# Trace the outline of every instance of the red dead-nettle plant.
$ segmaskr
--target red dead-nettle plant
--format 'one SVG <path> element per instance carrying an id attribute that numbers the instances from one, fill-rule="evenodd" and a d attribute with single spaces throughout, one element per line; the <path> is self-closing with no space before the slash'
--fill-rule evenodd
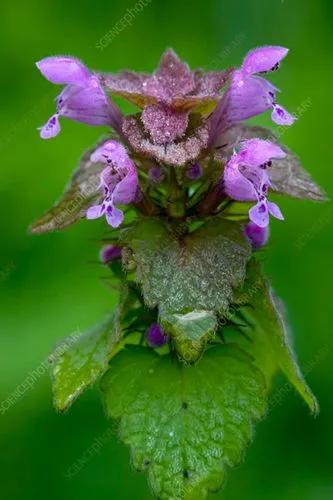
<path id="1" fill-rule="evenodd" d="M 269 198 L 275 193 L 322 202 L 326 197 L 301 165 L 297 157 L 278 142 L 273 133 L 266 128 L 244 125 L 244 120 L 269 110 L 273 121 L 281 126 L 290 126 L 296 119 L 277 102 L 277 88 L 261 75 L 276 70 L 288 51 L 284 47 L 268 46 L 249 51 L 240 68 L 208 72 L 192 70 L 170 49 L 163 55 L 158 68 L 152 75 L 125 71 L 115 75 L 89 71 L 79 60 L 69 57 L 49 57 L 37 63 L 39 70 L 51 83 L 65 85 L 56 102 L 56 112 L 40 130 L 42 139 L 52 138 L 60 132 L 59 117 L 65 117 L 91 125 L 109 125 L 109 134 L 83 156 L 62 198 L 30 228 L 33 234 L 60 230 L 82 219 L 106 218 L 108 244 L 101 249 L 100 258 L 121 290 L 117 309 L 101 324 L 52 357 L 52 370 L 55 407 L 61 411 L 66 410 L 83 390 L 99 380 L 107 415 L 120 421 L 120 437 L 131 447 L 133 463 L 138 470 L 147 470 L 154 495 L 163 499 L 204 498 L 222 485 L 227 467 L 238 463 L 253 432 L 253 423 L 264 416 L 272 376 L 281 369 L 315 414 L 318 410 L 316 400 L 301 374 L 290 345 L 281 306 L 262 271 L 258 256 L 267 242 L 270 216 L 283 221 L 281 209 Z M 124 116 L 110 96 L 122 97 L 137 106 L 137 113 Z"/>

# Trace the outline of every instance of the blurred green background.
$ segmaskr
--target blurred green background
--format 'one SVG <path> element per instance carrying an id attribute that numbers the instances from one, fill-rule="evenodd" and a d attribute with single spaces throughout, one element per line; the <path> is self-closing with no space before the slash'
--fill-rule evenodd
<path id="1" fill-rule="evenodd" d="M 194 67 L 216 68 L 239 64 L 248 49 L 261 44 L 287 45 L 291 51 L 281 70 L 271 78 L 283 91 L 279 101 L 294 112 L 309 102 L 297 123 L 285 132 L 282 140 L 299 154 L 314 178 L 332 195 L 333 172 L 331 163 L 332 135 L 330 128 L 332 93 L 332 27 L 333 5 L 332 0 L 204 0 L 153 0 L 102 51 L 96 47 L 100 38 L 113 28 L 136 3 L 121 0 L 41 1 L 23 2 L 4 0 L 1 7 L 0 45 L 1 63 L 0 200 L 1 220 L 0 285 L 1 330 L 0 343 L 0 395 L 2 401 L 34 371 L 39 370 L 37 381 L 0 417 L 1 439 L 1 498 L 6 499 L 147 499 L 151 498 L 144 476 L 132 471 L 128 459 L 128 450 L 114 438 L 106 438 L 110 424 L 104 418 L 98 395 L 89 390 L 66 415 L 57 415 L 52 408 L 50 382 L 45 369 L 45 358 L 58 340 L 76 331 L 83 331 L 101 318 L 113 305 L 114 297 L 101 279 L 108 274 L 97 262 L 99 242 L 105 227 L 101 222 L 83 222 L 63 233 L 34 237 L 26 235 L 27 226 L 59 196 L 78 158 L 101 135 L 101 129 L 62 120 L 63 131 L 55 140 L 41 141 L 35 129 L 53 113 L 53 100 L 58 90 L 42 78 L 34 66 L 34 62 L 47 55 L 70 54 L 81 58 L 92 68 L 114 71 L 124 68 L 152 71 L 165 47 L 171 46 Z M 321 404 L 321 415 L 313 420 L 297 395 L 287 389 L 282 378 L 277 383 L 281 397 L 264 422 L 258 425 L 255 439 L 243 464 L 230 473 L 226 491 L 214 498 L 254 500 L 327 500 L 333 498 L 332 422 L 333 418 L 332 378 L 332 280 L 333 208 L 329 203 L 321 205 L 294 200 L 280 200 L 286 220 L 283 224 L 273 221 L 270 245 L 265 258 L 266 269 L 279 295 L 285 299 L 300 361 Z M 69 480 L 66 476 L 69 467 L 84 456 L 99 437 L 106 442 L 96 453 L 92 453 L 80 471 Z M 255 122 L 268 124 L 270 119 L 261 117 Z"/>

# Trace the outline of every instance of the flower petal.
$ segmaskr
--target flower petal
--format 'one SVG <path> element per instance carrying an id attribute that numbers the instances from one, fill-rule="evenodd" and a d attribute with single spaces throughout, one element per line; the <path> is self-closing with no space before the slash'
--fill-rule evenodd
<path id="1" fill-rule="evenodd" d="M 224 129 L 236 122 L 244 120 L 262 113 L 266 111 L 272 107 L 272 100 L 271 93 L 274 91 L 272 85 L 263 78 L 250 76 L 245 77 L 241 71 L 238 70 L 234 72 L 230 86 L 220 101 L 213 113 L 211 119 L 213 135 L 218 135 Z"/>
<path id="2" fill-rule="evenodd" d="M 289 126 L 293 124 L 296 118 L 292 115 L 281 106 L 275 103 L 273 105 L 273 109 L 271 117 L 274 122 L 280 125 L 282 125 Z"/>
<path id="3" fill-rule="evenodd" d="M 245 165 L 243 164 L 239 164 L 238 169 L 243 176 L 249 181 L 251 182 L 255 189 L 257 194 L 266 194 L 270 185 L 269 177 L 268 176 L 267 171 L 263 169 L 256 166 Z"/>
<path id="4" fill-rule="evenodd" d="M 269 223 L 269 213 L 267 204 L 267 200 L 263 200 L 265 201 L 260 201 L 253 207 L 249 210 L 249 217 L 251 221 L 255 223 L 258 227 L 265 228 Z"/>
<path id="5" fill-rule="evenodd" d="M 276 218 L 280 220 L 284 220 L 284 217 L 279 207 L 275 203 L 271 202 L 267 202 L 268 210 L 271 215 Z"/>
<path id="6" fill-rule="evenodd" d="M 49 139 L 55 137 L 59 133 L 61 129 L 59 121 L 59 117 L 57 113 L 56 113 L 49 119 L 45 125 L 39 128 L 40 132 L 40 137 L 43 139 Z"/>
<path id="7" fill-rule="evenodd" d="M 129 171 L 125 177 L 116 185 L 113 191 L 113 197 L 114 203 L 128 204 L 135 200 L 137 194 L 138 188 L 138 178 L 136 170 L 134 166 Z"/>
<path id="8" fill-rule="evenodd" d="M 104 214 L 105 210 L 105 205 L 103 204 L 101 205 L 96 205 L 91 207 L 87 210 L 86 217 L 88 219 L 95 219 L 100 217 Z"/>
<path id="9" fill-rule="evenodd" d="M 90 158 L 92 162 L 96 163 L 101 162 L 109 164 L 112 163 L 118 167 L 121 168 L 128 166 L 128 162 L 132 162 L 131 161 L 125 148 L 122 144 L 117 141 L 113 140 L 107 141 L 94 151 Z"/>
<path id="10" fill-rule="evenodd" d="M 234 200 L 243 201 L 252 201 L 257 199 L 257 192 L 252 182 L 243 175 L 240 171 L 238 167 L 238 157 L 236 153 L 227 164 L 224 171 L 223 184 L 224 182 L 224 189 L 228 196 Z"/>
<path id="11" fill-rule="evenodd" d="M 109 125 L 113 127 L 117 130 L 120 129 L 121 115 L 117 107 L 109 101 L 97 78 L 92 76 L 85 87 L 79 87 L 75 85 L 67 86 L 60 95 L 58 99 L 58 109 L 60 114 L 70 119 L 92 125 Z"/>
<path id="12" fill-rule="evenodd" d="M 286 158 L 286 154 L 281 147 L 271 141 L 260 139 L 255 138 L 246 140 L 241 143 L 241 149 L 238 154 L 240 161 L 247 165 L 255 167 L 262 165 L 273 158 L 278 159 Z"/>
<path id="13" fill-rule="evenodd" d="M 124 216 L 123 212 L 112 204 L 109 204 L 106 211 L 106 219 L 109 225 L 110 225 L 115 228 L 116 228 L 123 222 Z"/>
<path id="14" fill-rule="evenodd" d="M 90 76 L 90 72 L 85 65 L 75 58 L 63 56 L 57 56 L 55 57 L 48 57 L 43 59 L 36 63 L 38 68 L 46 79 L 55 84 L 71 84 L 81 86 L 85 86 Z"/>
<path id="15" fill-rule="evenodd" d="M 259 47 L 252 50 L 245 56 L 242 66 L 242 70 L 249 74 L 253 74 L 257 73 L 266 72 L 273 70 L 278 63 L 287 55 L 288 49 L 283 47 L 277 46 L 266 46 L 262 47 Z"/>

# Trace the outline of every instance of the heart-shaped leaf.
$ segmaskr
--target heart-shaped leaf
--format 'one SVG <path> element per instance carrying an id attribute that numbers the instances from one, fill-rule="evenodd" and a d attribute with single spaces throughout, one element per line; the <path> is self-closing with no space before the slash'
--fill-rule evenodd
<path id="1" fill-rule="evenodd" d="M 227 308 L 233 294 L 233 288 L 241 285 L 245 276 L 246 265 L 251 253 L 250 247 L 243 235 L 242 226 L 237 223 L 216 216 L 207 219 L 204 225 L 190 234 L 183 234 L 182 229 L 169 227 L 162 220 L 145 218 L 140 220 L 130 229 L 123 232 L 122 236 L 123 242 L 129 246 L 133 252 L 137 267 L 136 273 L 138 281 L 141 285 L 145 302 L 150 307 L 159 306 L 161 311 L 176 312 L 187 312 L 191 310 L 213 310 L 222 311 Z"/>
<path id="2" fill-rule="evenodd" d="M 222 486 L 227 468 L 238 463 L 253 434 L 253 422 L 264 415 L 266 402 L 266 390 L 263 375 L 253 364 L 249 356 L 233 345 L 221 346 L 209 348 L 201 361 L 194 366 L 186 365 L 167 355 L 161 357 L 148 349 L 138 348 L 133 351 L 124 350 L 113 358 L 111 368 L 104 376 L 101 385 L 108 416 L 120 420 L 120 438 L 131 447 L 133 464 L 137 470 L 147 470 L 150 484 L 157 498 L 167 500 L 204 499 L 209 491 L 215 491 Z"/>

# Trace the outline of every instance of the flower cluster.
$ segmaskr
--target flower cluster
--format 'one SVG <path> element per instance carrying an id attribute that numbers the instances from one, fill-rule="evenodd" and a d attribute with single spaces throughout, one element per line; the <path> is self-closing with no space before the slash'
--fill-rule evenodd
<path id="1" fill-rule="evenodd" d="M 62 56 L 45 58 L 37 63 L 38 70 L 52 83 L 65 86 L 56 100 L 56 112 L 40 130 L 41 137 L 48 140 L 60 132 L 59 116 L 92 125 L 102 125 L 112 128 L 109 138 L 90 155 L 90 162 L 102 165 L 99 188 L 101 195 L 100 203 L 90 206 L 86 212 L 86 218 L 93 219 L 105 215 L 108 224 L 116 228 L 123 222 L 124 214 L 119 206 L 132 205 L 143 212 L 156 213 L 169 217 L 185 218 L 189 216 L 221 213 L 232 201 L 251 203 L 248 214 L 243 217 L 245 233 L 256 249 L 266 243 L 268 236 L 269 215 L 282 220 L 283 216 L 277 205 L 268 199 L 269 190 L 279 190 L 272 179 L 273 167 L 286 158 L 287 153 L 275 141 L 243 130 L 241 122 L 269 110 L 273 121 L 280 125 L 291 125 L 295 118 L 277 103 L 277 88 L 260 75 L 275 71 L 289 50 L 276 46 L 255 48 L 247 54 L 240 68 L 208 72 L 200 70 L 193 71 L 170 49 L 162 57 L 158 68 L 152 75 L 127 71 L 116 74 L 104 74 L 90 71 L 78 59 Z M 138 107 L 137 114 L 124 116 L 112 100 L 112 95 L 126 99 Z"/>

